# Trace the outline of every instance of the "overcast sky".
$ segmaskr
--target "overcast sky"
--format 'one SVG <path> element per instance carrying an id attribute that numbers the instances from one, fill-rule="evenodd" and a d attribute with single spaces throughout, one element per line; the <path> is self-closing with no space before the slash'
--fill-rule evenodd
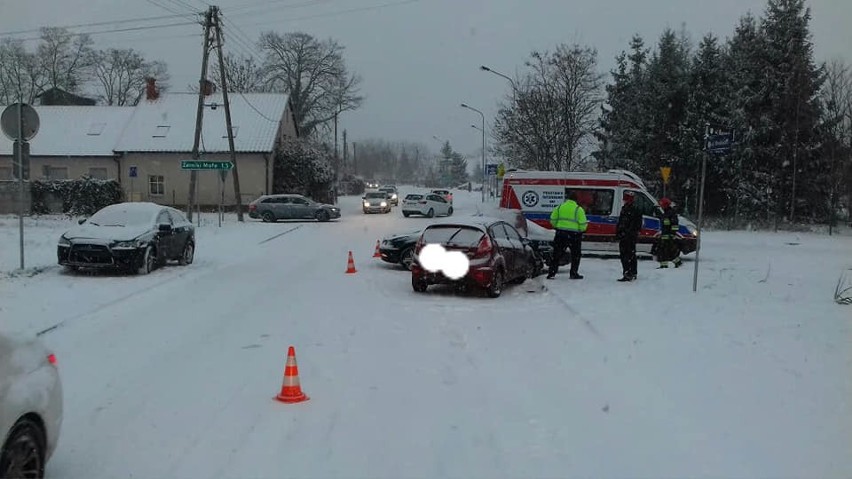
<path id="1" fill-rule="evenodd" d="M 222 0 L 219 4 L 227 23 L 225 50 L 245 51 L 245 43 L 228 39 L 229 31 L 256 39 L 261 31 L 304 31 L 319 37 L 334 37 L 347 47 L 346 56 L 350 68 L 363 76 L 363 93 L 368 97 L 361 109 L 342 118 L 341 127 L 348 129 L 350 141 L 373 137 L 420 141 L 438 147 L 432 135 L 447 139 L 461 152 L 477 153 L 481 139 L 470 124 L 481 122 L 478 114 L 458 107 L 462 101 L 484 112 L 489 123 L 495 111 L 497 101 L 510 89 L 507 81 L 478 69 L 481 63 L 512 76 L 532 49 L 548 49 L 560 42 L 589 44 L 598 49 L 601 71 L 608 71 L 633 34 L 638 33 L 652 44 L 666 26 L 679 29 L 682 23 L 697 41 L 707 31 L 724 38 L 730 36 L 739 17 L 749 11 L 761 16 L 766 0 L 407 0 Z M 0 0 L 0 32 L 32 29 L 47 25 L 62 26 L 157 16 L 205 8 L 202 0 Z M 198 80 L 201 52 L 201 26 L 189 25 L 152 30 L 106 33 L 92 36 L 98 47 L 135 47 L 151 58 L 167 61 L 175 90 L 185 90 L 185 86 Z M 812 28 L 818 59 L 852 59 L 852 0 L 810 0 Z M 134 27 L 131 23 L 84 28 L 76 31 L 108 30 Z M 181 22 L 179 18 L 140 23 L 145 25 Z M 32 39 L 33 32 L 17 36 Z"/>

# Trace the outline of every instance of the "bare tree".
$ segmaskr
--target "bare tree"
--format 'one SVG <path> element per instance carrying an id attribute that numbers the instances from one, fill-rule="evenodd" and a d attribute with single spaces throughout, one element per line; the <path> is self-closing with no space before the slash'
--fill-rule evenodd
<path id="1" fill-rule="evenodd" d="M 155 78 L 161 91 L 168 87 L 168 74 L 166 64 L 158 61 L 148 62 L 142 54 L 132 49 L 108 49 L 91 52 L 91 74 L 95 81 L 99 99 L 106 105 L 117 106 L 136 105 L 144 94 L 147 77 Z"/>
<path id="2" fill-rule="evenodd" d="M 263 92 L 268 91 L 268 85 L 267 76 L 262 65 L 255 61 L 254 57 L 240 55 L 238 56 L 225 56 L 225 69 L 227 77 L 228 87 L 228 92 L 238 92 L 242 93 Z"/>
<path id="3" fill-rule="evenodd" d="M 826 153 L 831 164 L 830 171 L 827 176 L 830 190 L 830 207 L 832 211 L 832 220 L 843 195 L 847 195 L 847 203 L 852 202 L 852 68 L 841 61 L 833 61 L 826 66 L 826 77 L 821 93 L 824 106 L 824 123 L 828 137 L 826 144 Z M 852 205 L 847 204 L 847 209 Z"/>
<path id="4" fill-rule="evenodd" d="M 597 71 L 597 53 L 593 48 L 580 46 L 559 44 L 554 52 L 533 52 L 526 64 L 529 71 L 515 82 L 517 89 L 512 95 L 508 105 L 501 108 L 495 123 L 493 136 L 497 144 L 495 149 L 498 154 L 511 159 L 517 166 L 547 170 L 572 170 L 582 166 L 588 161 L 599 112 L 603 99 L 603 75 Z"/>
<path id="5" fill-rule="evenodd" d="M 41 40 L 36 51 L 36 56 L 46 80 L 46 88 L 60 88 L 69 92 L 78 92 L 87 79 L 87 74 L 89 70 L 93 42 L 88 35 L 73 35 L 66 29 L 58 27 L 47 27 L 41 29 Z"/>
<path id="6" fill-rule="evenodd" d="M 31 104 L 38 95 L 43 91 L 46 81 L 37 59 L 35 55 L 27 51 L 22 41 L 7 38 L 0 41 L 0 103 L 8 105 L 20 101 Z"/>
<path id="7" fill-rule="evenodd" d="M 306 136 L 311 136 L 318 127 L 329 122 L 341 113 L 358 108 L 363 99 L 358 93 L 361 78 L 349 72 L 343 57 L 344 47 L 333 39 L 319 40 L 306 33 L 298 32 L 281 35 L 272 31 L 261 35 L 260 44 L 266 55 L 264 67 L 270 87 L 273 91 L 282 91 L 289 94 L 297 124 Z"/>

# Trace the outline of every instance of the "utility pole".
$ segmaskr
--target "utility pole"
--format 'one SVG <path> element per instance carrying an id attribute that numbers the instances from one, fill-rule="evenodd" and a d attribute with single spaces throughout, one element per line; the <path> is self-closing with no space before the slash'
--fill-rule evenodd
<path id="1" fill-rule="evenodd" d="M 243 223 L 244 219 L 242 208 L 238 168 L 235 150 L 228 92 L 228 87 L 224 62 L 223 53 L 220 10 L 216 7 L 211 5 L 211 10 L 213 14 L 220 71 L 220 81 L 222 90 L 228 139 L 229 144 L 230 158 L 233 165 L 232 171 L 234 191 L 236 204 L 238 221 Z"/>
<path id="2" fill-rule="evenodd" d="M 197 108 L 196 123 L 192 153 L 192 159 L 196 161 L 199 160 L 199 149 L 203 120 L 203 113 L 209 56 L 212 42 L 211 35 L 211 29 L 214 12 L 216 7 L 211 6 L 205 14 L 204 25 L 204 35 L 203 54 L 201 71 L 199 83 L 199 94 Z M 191 224 L 193 217 L 193 209 L 197 200 L 196 193 L 198 172 L 193 169 L 190 173 L 189 195 L 187 211 L 187 217 Z"/>
<path id="3" fill-rule="evenodd" d="M 344 128 L 343 135 L 343 171 L 345 175 L 347 173 L 346 166 L 347 168 L 348 151 L 347 136 L 347 132 Z"/>
<path id="4" fill-rule="evenodd" d="M 357 142 L 353 142 L 353 175 L 357 175 Z"/>

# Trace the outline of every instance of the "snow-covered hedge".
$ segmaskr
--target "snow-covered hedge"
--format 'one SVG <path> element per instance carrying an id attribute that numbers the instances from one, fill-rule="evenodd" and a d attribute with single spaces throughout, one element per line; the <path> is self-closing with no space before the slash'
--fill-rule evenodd
<path id="1" fill-rule="evenodd" d="M 325 201 L 330 202 L 330 192 L 333 187 L 335 175 L 332 165 L 332 158 L 325 152 L 301 139 L 284 141 L 275 158 L 274 167 L 273 193 L 296 193 L 310 197 L 317 201 Z"/>
<path id="2" fill-rule="evenodd" d="M 86 177 L 74 180 L 58 180 L 40 181 L 36 180 L 31 182 L 32 213 L 37 214 L 63 213 L 71 216 L 90 216 L 107 205 L 123 202 L 123 191 L 120 184 L 115 180 L 103 180 Z"/>

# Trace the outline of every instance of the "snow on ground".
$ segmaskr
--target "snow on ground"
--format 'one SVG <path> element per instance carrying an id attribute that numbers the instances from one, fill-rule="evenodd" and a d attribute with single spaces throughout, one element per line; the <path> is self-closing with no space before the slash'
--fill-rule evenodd
<path id="1" fill-rule="evenodd" d="M 417 230 L 431 220 L 402 217 L 397 208 L 389 215 L 362 215 L 357 197 L 341 198 L 344 218 L 333 223 L 236 224 L 230 217 L 223 229 L 210 224 L 200 228 L 195 265 L 169 267 L 147 276 L 69 275 L 52 266 L 56 238 L 70 221 L 39 219 L 27 230 L 29 265 L 47 267 L 36 274 L 0 278 L 0 327 L 36 331 L 59 325 L 42 336 L 57 353 L 65 389 L 65 420 L 60 445 L 48 468 L 49 478 L 182 477 L 758 477 L 848 477 L 852 472 L 849 439 L 852 435 L 852 311 L 831 301 L 835 283 L 843 268 L 852 268 L 852 238 L 798 233 L 705 232 L 697 294 L 692 292 L 692 259 L 678 270 L 656 270 L 648 260 L 639 263 L 639 281 L 622 285 L 617 258 L 583 258 L 584 281 L 568 281 L 567 274 L 506 289 L 501 299 L 457 295 L 437 286 L 422 295 L 412 292 L 409 273 L 371 258 L 376 240 L 390 233 Z M 287 346 L 296 346 L 302 387 L 312 400 L 286 406 L 271 400 L 280 388 Z M 459 217 L 481 208 L 478 193 L 454 192 Z M 3 218 L 0 238 L 17 246 L 15 218 Z M 17 267 L 16 247 L 0 253 L 3 269 Z M 359 273 L 344 274 L 350 249 Z"/>

